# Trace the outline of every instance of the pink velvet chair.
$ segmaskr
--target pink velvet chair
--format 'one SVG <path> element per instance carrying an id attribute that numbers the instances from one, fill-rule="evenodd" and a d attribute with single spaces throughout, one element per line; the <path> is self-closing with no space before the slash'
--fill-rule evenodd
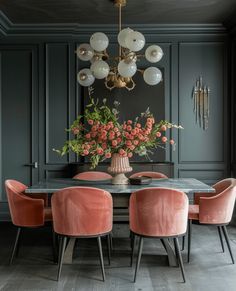
<path id="1" fill-rule="evenodd" d="M 95 171 L 87 171 L 85 172 L 79 173 L 73 177 L 74 179 L 87 180 L 99 180 L 112 179 L 112 176 L 109 174 L 105 172 Z"/>
<path id="2" fill-rule="evenodd" d="M 138 172 L 131 175 L 130 178 L 133 178 L 145 176 L 152 178 L 158 179 L 161 178 L 168 178 L 165 174 L 158 172 L 146 171 L 142 171 L 144 172 Z"/>
<path id="3" fill-rule="evenodd" d="M 106 191 L 100 189 L 89 187 L 68 187 L 70 188 L 65 188 L 53 194 L 51 202 L 52 208 L 54 231 L 59 235 L 61 239 L 59 255 L 59 264 L 57 280 L 60 280 L 63 258 L 65 250 L 67 239 L 71 237 L 76 238 L 89 238 L 96 237 L 97 239 L 100 257 L 100 261 L 103 277 L 103 281 L 105 281 L 105 275 L 101 239 L 102 236 L 106 236 L 110 233 L 112 229 L 113 209 L 112 198 L 111 194 Z M 108 241 L 108 252 L 109 250 L 109 238 Z"/>
<path id="4" fill-rule="evenodd" d="M 32 228 L 44 226 L 45 222 L 52 221 L 52 213 L 50 208 L 46 208 L 44 205 L 45 202 L 44 199 L 34 199 L 24 194 L 24 190 L 28 187 L 23 184 L 15 180 L 6 180 L 5 185 L 8 201 L 12 222 L 16 226 L 18 227 L 17 233 L 12 253 L 10 261 L 10 265 L 11 264 L 18 249 L 19 238 L 22 230 L 22 228 Z"/>
<path id="5" fill-rule="evenodd" d="M 158 238 L 162 239 L 167 238 L 173 238 L 177 256 L 181 269 L 184 282 L 185 282 L 185 275 L 182 258 L 179 246 L 178 237 L 185 235 L 187 227 L 188 207 L 188 199 L 185 193 L 179 191 L 166 188 L 148 188 L 132 193 L 129 205 L 130 229 L 132 233 L 140 238 L 139 243 L 138 257 L 135 270 L 134 281 L 135 282 L 140 263 L 143 244 L 143 238 Z M 133 241 L 131 260 L 133 260 L 135 242 Z"/>
<path id="6" fill-rule="evenodd" d="M 191 238 L 192 228 L 192 221 L 196 221 L 201 224 L 209 225 L 213 225 L 217 226 L 220 238 L 222 249 L 224 252 L 224 248 L 222 234 L 222 230 L 224 235 L 233 264 L 234 264 L 234 259 L 231 248 L 226 226 L 228 225 L 231 220 L 234 208 L 235 201 L 236 195 L 236 179 L 228 178 L 216 183 L 213 187 L 217 191 L 214 193 L 195 193 L 194 198 L 194 205 L 189 205 L 189 212 L 188 217 L 189 221 L 188 226 L 188 263 L 190 260 Z"/>

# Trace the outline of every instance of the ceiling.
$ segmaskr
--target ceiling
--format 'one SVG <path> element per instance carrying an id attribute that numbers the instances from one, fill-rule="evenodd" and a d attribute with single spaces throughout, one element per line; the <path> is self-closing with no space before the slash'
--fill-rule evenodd
<path id="1" fill-rule="evenodd" d="M 118 11 L 114 6 L 112 0 L 9 0 L 0 0 L 0 10 L 15 24 L 19 24 L 65 23 L 94 24 L 114 24 L 118 19 Z M 167 24 L 202 23 L 206 24 L 211 23 L 223 23 L 230 20 L 236 11 L 236 0 L 127 0 L 127 5 L 122 11 L 122 22 L 129 24 Z"/>

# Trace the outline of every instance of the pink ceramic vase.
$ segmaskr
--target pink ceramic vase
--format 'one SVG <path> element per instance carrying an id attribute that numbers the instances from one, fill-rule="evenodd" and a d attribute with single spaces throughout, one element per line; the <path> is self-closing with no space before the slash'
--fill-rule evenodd
<path id="1" fill-rule="evenodd" d="M 129 162 L 129 158 L 127 157 L 122 157 L 118 154 L 113 154 L 112 157 L 111 161 L 111 165 L 112 166 L 108 167 L 108 171 L 113 174 L 114 174 L 114 176 L 112 180 L 112 184 L 128 184 L 128 178 L 124 174 L 132 171 L 132 167 L 130 167 Z"/>

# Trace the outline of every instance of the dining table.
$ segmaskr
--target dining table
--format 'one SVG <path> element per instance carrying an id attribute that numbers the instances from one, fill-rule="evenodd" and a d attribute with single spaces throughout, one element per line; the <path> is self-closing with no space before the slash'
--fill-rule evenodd
<path id="1" fill-rule="evenodd" d="M 52 194 L 64 188 L 69 187 L 84 186 L 90 187 L 94 187 L 105 190 L 111 193 L 113 200 L 113 207 L 128 209 L 129 198 L 132 193 L 141 189 L 146 188 L 151 188 L 156 187 L 161 188 L 176 189 L 182 191 L 186 193 L 188 197 L 192 197 L 193 193 L 206 192 L 210 193 L 214 193 L 215 189 L 208 185 L 196 179 L 192 178 L 187 178 L 151 179 L 151 182 L 148 184 L 132 184 L 118 185 L 112 184 L 112 180 L 108 179 L 108 180 L 89 181 L 81 180 L 70 178 L 57 178 L 53 179 L 47 179 L 43 180 L 38 183 L 28 187 L 25 191 L 25 193 L 36 194 L 41 193 L 45 193 Z M 168 257 L 168 261 L 170 266 L 178 266 L 174 250 L 170 240 L 166 239 L 160 239 L 166 251 Z M 73 252 L 75 244 L 75 238 L 70 238 L 65 251 L 64 259 L 64 263 L 71 264 L 73 260 Z M 128 215 L 126 214 L 124 215 L 118 215 L 122 221 L 122 219 L 128 222 Z M 118 218 L 114 216 L 114 221 Z"/>

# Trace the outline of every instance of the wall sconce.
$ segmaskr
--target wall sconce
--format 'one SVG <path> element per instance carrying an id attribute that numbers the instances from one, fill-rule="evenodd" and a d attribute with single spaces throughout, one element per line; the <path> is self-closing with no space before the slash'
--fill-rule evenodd
<path id="1" fill-rule="evenodd" d="M 209 129 L 208 128 L 209 114 L 209 105 L 210 89 L 207 85 L 203 84 L 203 81 L 201 75 L 197 80 L 195 85 L 193 89 L 193 93 L 192 96 L 194 103 L 194 110 L 196 118 L 196 123 L 205 130 Z"/>

